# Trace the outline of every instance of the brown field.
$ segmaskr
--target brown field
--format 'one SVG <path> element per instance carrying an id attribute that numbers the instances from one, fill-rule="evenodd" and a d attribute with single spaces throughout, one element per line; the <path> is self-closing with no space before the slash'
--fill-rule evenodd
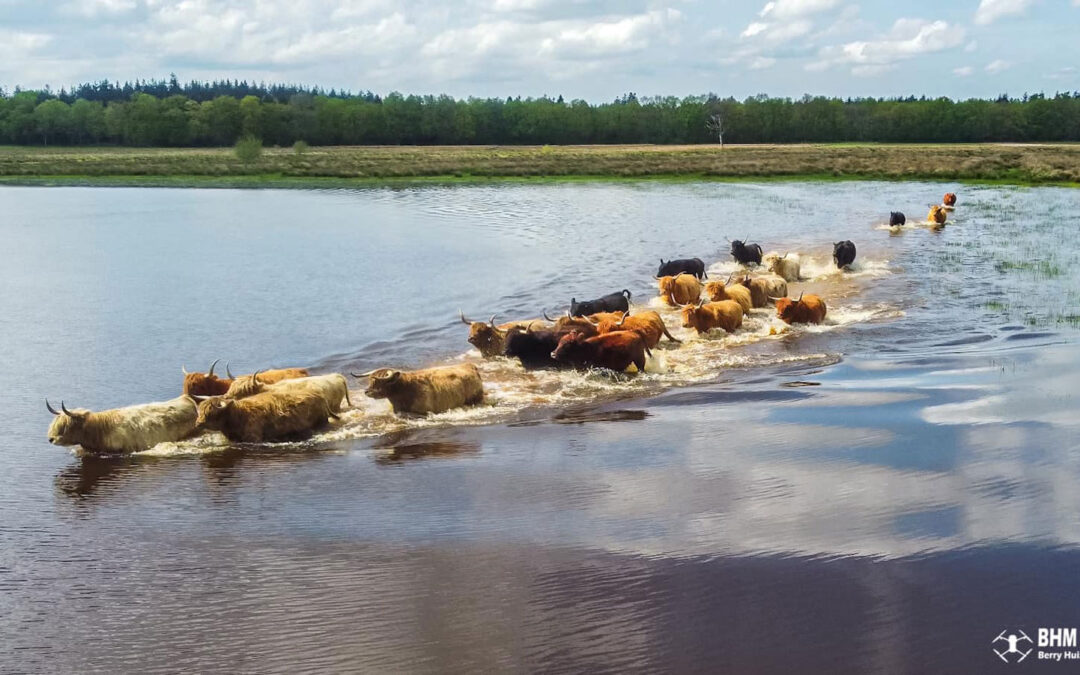
<path id="1" fill-rule="evenodd" d="M 981 180 L 1026 183 L 1080 183 L 1080 144 L 945 144 L 939 145 L 805 144 L 801 145 L 698 145 L 670 146 L 640 145 L 598 146 L 368 146 L 314 147 L 298 154 L 290 148 L 268 148 L 252 163 L 242 163 L 231 148 L 189 149 L 93 147 L 0 147 L 0 182 L 114 182 L 132 184 L 168 184 L 182 181 L 231 183 L 311 182 L 315 179 L 369 180 L 431 178 L 455 180 L 513 177 L 697 177 L 725 179 L 783 177 Z"/>

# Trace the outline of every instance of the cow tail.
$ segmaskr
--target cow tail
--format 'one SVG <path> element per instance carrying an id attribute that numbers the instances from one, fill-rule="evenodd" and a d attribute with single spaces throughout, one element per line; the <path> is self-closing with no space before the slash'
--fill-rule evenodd
<path id="1" fill-rule="evenodd" d="M 345 394 L 345 399 L 347 404 L 350 409 L 353 405 L 350 398 L 347 380 L 346 379 Z M 345 379 L 343 375 L 343 379 Z"/>
<path id="2" fill-rule="evenodd" d="M 671 341 L 678 342 L 682 341 L 672 336 L 666 327 L 666 325 L 663 325 L 663 332 L 666 337 Z"/>
<path id="3" fill-rule="evenodd" d="M 626 298 L 630 300 L 632 296 L 631 292 L 627 289 L 623 289 L 622 293 L 625 294 Z"/>

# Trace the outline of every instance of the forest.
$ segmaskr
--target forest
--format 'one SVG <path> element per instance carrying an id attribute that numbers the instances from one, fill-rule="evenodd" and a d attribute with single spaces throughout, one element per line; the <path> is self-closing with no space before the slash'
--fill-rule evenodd
<path id="1" fill-rule="evenodd" d="M 696 144 L 717 142 L 721 131 L 724 143 L 876 142 L 905 143 L 1080 141 L 1080 91 L 956 101 L 946 98 L 834 98 L 805 96 L 799 99 L 753 96 L 741 101 L 713 94 L 682 97 L 640 97 L 631 93 L 610 102 L 565 101 L 562 97 L 456 99 L 450 96 L 356 93 L 289 85 L 268 85 L 234 81 L 180 83 L 174 78 L 121 84 L 104 81 L 54 92 L 50 90 L 0 90 L 0 145 L 100 145 L 190 147 L 229 146 L 249 136 L 268 146 L 287 146 L 301 141 L 311 145 L 395 145 Z"/>

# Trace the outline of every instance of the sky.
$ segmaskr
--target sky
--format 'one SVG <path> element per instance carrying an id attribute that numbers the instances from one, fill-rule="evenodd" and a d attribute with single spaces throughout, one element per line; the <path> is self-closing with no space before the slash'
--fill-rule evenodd
<path id="1" fill-rule="evenodd" d="M 172 72 L 182 81 L 226 78 L 303 84 L 360 91 L 447 94 L 459 97 L 562 95 L 598 103 L 631 91 L 641 96 L 715 93 L 740 99 L 762 93 L 774 96 L 945 96 L 963 98 L 1080 90 L 1080 0 L 909 0 L 903 3 L 839 0 L 379 0 L 0 0 L 0 88 L 59 88 L 86 81 L 166 78 Z"/>

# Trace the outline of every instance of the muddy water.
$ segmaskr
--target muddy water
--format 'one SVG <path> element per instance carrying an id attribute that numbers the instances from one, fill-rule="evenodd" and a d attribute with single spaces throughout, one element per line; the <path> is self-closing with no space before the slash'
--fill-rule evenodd
<path id="1" fill-rule="evenodd" d="M 969 671 L 994 667 L 989 641 L 1003 629 L 1078 625 L 1078 368 L 1076 340 L 1080 252 L 1073 233 L 1080 203 L 1069 189 L 964 188 L 945 229 L 924 227 L 926 204 L 955 186 L 915 183 L 565 185 L 317 192 L 7 188 L 0 192 L 0 325 L 5 333 L 0 400 L 8 414 L 0 447 L 0 663 L 13 670 L 292 670 L 295 666 L 362 670 L 591 669 L 884 672 Z M 304 443 L 230 450 L 214 435 L 120 460 L 78 457 L 45 443 L 44 395 L 94 409 L 172 397 L 179 389 L 179 366 L 199 367 L 220 356 L 238 371 L 280 364 L 339 371 L 477 360 L 489 388 L 485 407 L 403 422 L 369 399 L 337 425 Z M 506 360 L 484 362 L 469 349 L 456 312 L 511 319 L 564 309 L 567 301 L 629 288 L 638 307 L 660 310 L 682 345 L 662 343 L 645 374 L 525 373 Z M 830 308 L 825 326 L 789 329 L 760 309 L 732 336 L 694 337 L 655 299 L 651 276 L 660 257 L 700 256 L 716 279 L 733 272 L 724 237 L 756 239 L 768 250 L 798 253 L 806 279 L 790 288 L 821 294 Z M 855 240 L 860 254 L 852 272 L 831 269 L 831 242 Z M 889 210 L 904 210 L 911 226 L 886 228 Z"/>

